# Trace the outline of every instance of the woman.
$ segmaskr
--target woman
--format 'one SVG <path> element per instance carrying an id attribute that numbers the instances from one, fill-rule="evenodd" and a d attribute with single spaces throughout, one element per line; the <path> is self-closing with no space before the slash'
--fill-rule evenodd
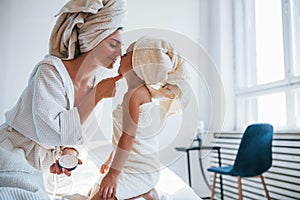
<path id="1" fill-rule="evenodd" d="M 126 54 L 122 56 L 119 73 L 127 80 L 128 90 L 124 96 L 122 104 L 117 106 L 113 113 L 114 131 L 112 141 L 114 150 L 110 155 L 108 161 L 101 166 L 100 173 L 108 173 L 94 187 L 90 194 L 92 200 L 105 199 L 135 199 L 141 197 L 154 200 L 159 199 L 155 186 L 159 178 L 160 161 L 159 160 L 159 147 L 158 136 L 160 132 L 162 124 L 166 116 L 175 112 L 180 112 L 183 107 L 187 104 L 189 93 L 189 89 L 187 81 L 188 77 L 184 66 L 185 62 L 174 50 L 173 46 L 167 42 L 163 40 L 147 37 L 142 37 L 129 46 Z"/>
<path id="2" fill-rule="evenodd" d="M 120 56 L 121 48 L 121 28 L 125 25 L 126 11 L 126 0 L 87 1 L 70 1 L 62 8 L 50 38 L 50 44 L 49 55 L 36 65 L 29 79 L 28 84 L 14 107 L 6 113 L 6 122 L 0 127 L 0 199 L 50 199 L 43 186 L 42 171 L 49 170 L 53 173 L 71 175 L 69 171 L 60 169 L 55 162 L 57 156 L 69 153 L 74 154 L 79 152 L 72 146 L 83 144 L 83 133 L 81 127 L 90 113 L 101 99 L 114 96 L 115 83 L 120 77 L 109 78 L 99 82 L 97 71 L 102 67 L 111 68 L 115 60 Z"/>

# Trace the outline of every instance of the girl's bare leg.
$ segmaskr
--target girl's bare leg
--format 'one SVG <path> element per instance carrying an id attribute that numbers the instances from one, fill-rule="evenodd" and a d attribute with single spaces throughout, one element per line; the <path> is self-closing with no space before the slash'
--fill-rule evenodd
<path id="1" fill-rule="evenodd" d="M 95 193 L 91 199 L 92 200 L 102 200 L 104 199 L 100 197 L 99 192 L 98 190 L 97 193 Z M 108 198 L 105 200 L 118 200 L 114 197 L 112 198 Z"/>
<path id="2" fill-rule="evenodd" d="M 158 194 L 156 190 L 154 188 L 152 189 L 148 192 L 144 194 L 140 195 L 139 196 L 128 199 L 129 200 L 134 200 L 138 198 L 142 197 L 146 200 L 159 200 Z"/>
<path id="3" fill-rule="evenodd" d="M 92 197 L 91 198 L 91 200 L 103 200 L 103 198 L 101 198 L 99 194 L 100 190 L 98 189 L 96 193 L 92 192 L 94 193 Z M 111 198 L 107 198 L 106 200 L 117 200 L 117 198 L 115 197 Z M 92 191 L 92 189 L 88 192 L 88 196 L 91 196 Z"/>
<path id="4" fill-rule="evenodd" d="M 147 200 L 159 200 L 159 197 L 157 192 L 154 188 L 152 189 L 148 192 L 142 195 L 142 197 L 146 199 Z"/>

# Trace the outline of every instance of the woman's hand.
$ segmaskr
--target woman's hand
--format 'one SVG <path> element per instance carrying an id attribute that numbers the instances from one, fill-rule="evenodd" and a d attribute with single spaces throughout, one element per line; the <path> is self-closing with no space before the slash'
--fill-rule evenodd
<path id="1" fill-rule="evenodd" d="M 58 174 L 58 175 L 63 173 L 68 176 L 71 176 L 71 172 L 64 168 L 60 168 L 58 164 L 58 160 L 56 160 L 55 163 L 52 164 L 49 169 L 50 169 L 50 173 L 57 174 Z M 79 158 L 78 160 L 78 164 L 82 164 L 82 162 Z"/>
<path id="2" fill-rule="evenodd" d="M 71 172 L 64 168 L 60 168 L 58 164 L 58 160 L 56 160 L 55 163 L 52 164 L 49 169 L 50 171 L 50 173 L 57 174 L 58 174 L 58 175 L 63 173 L 68 176 L 71 176 Z M 76 156 L 78 156 L 78 152 L 75 148 L 67 147 L 68 148 L 64 148 L 61 155 L 72 154 Z M 78 159 L 78 164 L 82 164 L 82 160 Z"/>
<path id="3" fill-rule="evenodd" d="M 95 96 L 95 106 L 101 99 L 105 98 L 109 98 L 115 96 L 116 89 L 116 82 L 123 76 L 119 75 L 118 76 L 101 80 L 96 87 Z"/>

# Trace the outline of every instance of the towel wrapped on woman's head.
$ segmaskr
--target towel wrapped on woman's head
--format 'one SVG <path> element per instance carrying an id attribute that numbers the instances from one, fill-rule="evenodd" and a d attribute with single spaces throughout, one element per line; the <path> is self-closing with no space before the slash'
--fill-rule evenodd
<path id="1" fill-rule="evenodd" d="M 69 60 L 75 58 L 80 53 L 84 53 L 89 51 L 98 45 L 103 40 L 119 28 L 125 26 L 126 20 L 126 0 L 70 0 L 59 12 L 59 16 L 50 36 L 50 47 L 49 52 L 50 54 L 65 60 Z"/>
<path id="2" fill-rule="evenodd" d="M 174 49 L 173 45 L 165 40 L 144 36 L 137 40 L 133 45 L 132 64 L 133 69 L 139 78 L 145 81 L 145 83 L 149 90 L 153 98 L 158 98 L 168 115 L 176 113 L 186 107 L 191 94 L 191 89 L 189 83 L 188 84 L 189 77 L 187 69 L 187 63 L 179 53 Z"/>

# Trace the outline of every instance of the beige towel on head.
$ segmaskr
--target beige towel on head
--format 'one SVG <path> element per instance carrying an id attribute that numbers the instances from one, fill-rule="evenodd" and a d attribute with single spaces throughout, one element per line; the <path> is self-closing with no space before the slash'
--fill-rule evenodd
<path id="1" fill-rule="evenodd" d="M 119 28 L 125 26 L 126 22 L 126 0 L 70 0 L 60 11 L 58 15 L 60 15 L 52 31 L 50 38 L 50 43 L 49 54 L 65 60 L 70 60 L 77 56 L 78 53 L 88 52 L 96 46 L 103 40 Z"/>
<path id="2" fill-rule="evenodd" d="M 168 115 L 179 112 L 187 105 L 191 94 L 191 89 L 188 82 L 189 78 L 187 70 L 187 63 L 179 54 L 170 43 L 164 40 L 144 36 L 136 41 L 133 48 L 133 54 L 132 59 L 133 69 L 140 78 L 145 81 L 146 84 L 150 91 L 153 98 L 159 98 L 162 106 Z"/>

